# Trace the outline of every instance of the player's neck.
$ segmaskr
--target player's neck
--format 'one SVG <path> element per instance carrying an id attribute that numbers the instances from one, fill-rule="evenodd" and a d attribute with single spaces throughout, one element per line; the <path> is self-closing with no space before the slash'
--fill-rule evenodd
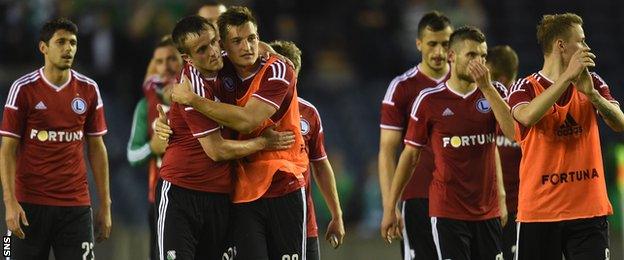
<path id="1" fill-rule="evenodd" d="M 423 62 L 420 62 L 417 66 L 419 71 L 431 79 L 438 81 L 445 77 L 448 73 L 450 65 L 449 67 L 448 63 L 443 69 L 437 71 L 432 69 Z"/>
<path id="2" fill-rule="evenodd" d="M 217 75 L 217 71 L 207 70 L 197 67 L 195 67 L 200 73 L 204 78 L 215 78 Z"/>
<path id="3" fill-rule="evenodd" d="M 70 74 L 70 69 L 60 69 L 52 65 L 46 64 L 43 69 L 43 72 L 45 79 L 56 86 L 60 86 L 67 82 L 69 78 Z"/>
<path id="4" fill-rule="evenodd" d="M 560 75 L 565 71 L 565 66 L 562 61 L 561 57 L 557 56 L 553 54 L 554 55 L 545 56 L 544 59 L 544 64 L 540 72 L 541 74 L 553 82 L 557 80 Z"/>
<path id="5" fill-rule="evenodd" d="M 452 74 L 450 78 L 447 82 L 447 87 L 450 89 L 454 92 L 464 95 L 473 92 L 477 87 L 477 86 L 473 81 L 472 83 L 468 81 L 460 79 L 459 77 L 453 75 Z"/>
<path id="6" fill-rule="evenodd" d="M 258 60 L 253 64 L 249 66 L 244 66 L 236 65 L 234 66 L 236 71 L 238 75 L 241 79 L 245 80 L 256 73 L 261 65 L 261 60 L 259 57 Z"/>

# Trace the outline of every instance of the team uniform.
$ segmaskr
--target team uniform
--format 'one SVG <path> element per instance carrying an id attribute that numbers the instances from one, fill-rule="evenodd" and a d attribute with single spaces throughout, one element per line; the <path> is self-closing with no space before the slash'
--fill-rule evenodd
<path id="1" fill-rule="evenodd" d="M 231 204 L 228 196 L 232 190 L 231 169 L 230 162 L 215 162 L 208 157 L 199 143 L 198 139 L 221 129 L 217 123 L 207 118 L 193 108 L 176 103 L 172 103 L 168 116 L 170 125 L 173 133 L 170 137 L 160 172 L 162 180 L 157 190 L 157 227 L 159 254 L 160 259 L 221 259 L 224 249 Z M 186 64 L 183 72 L 190 80 L 195 93 L 207 99 L 215 99 L 213 89 L 215 85 L 215 78 L 204 78 L 192 65 Z"/>
<path id="2" fill-rule="evenodd" d="M 553 259 L 561 257 L 562 251 L 567 259 L 609 259 L 609 245 L 607 216 L 613 213 L 607 194 L 602 160 L 596 111 L 589 99 L 571 84 L 558 100 L 534 126 L 527 128 L 517 123 L 516 139 L 521 146 L 523 155 L 520 165 L 520 179 L 518 209 L 518 238 L 517 259 Z M 538 72 L 518 81 L 511 89 L 509 100 L 512 111 L 522 104 L 526 104 L 554 83 Z M 595 88 L 605 99 L 617 104 L 611 95 L 607 84 L 596 73 L 590 73 Z"/>
<path id="3" fill-rule="evenodd" d="M 445 82 L 435 87 L 423 89 L 415 99 L 412 109 L 410 121 L 404 143 L 416 147 L 431 146 L 434 154 L 435 168 L 429 190 L 429 213 L 431 217 L 432 233 L 439 259 L 502 259 L 501 232 L 495 164 L 495 138 L 497 130 L 497 123 L 490 106 L 483 93 L 476 88 L 473 92 L 463 95 L 453 92 Z M 501 84 L 495 84 L 498 91 L 504 93 L 505 89 Z"/>
<path id="4" fill-rule="evenodd" d="M 324 146 L 324 134 L 322 125 L 320 115 L 314 106 L 309 102 L 299 97 L 298 101 L 300 114 L 301 114 L 301 130 L 306 146 L 306 148 L 310 162 L 321 161 L 327 159 L 327 157 Z M 318 229 L 315 212 L 314 205 L 311 194 L 311 170 L 309 166 L 307 171 L 303 174 L 306 181 L 306 200 L 307 214 L 306 218 L 307 222 L 307 253 L 306 258 L 310 260 L 316 260 L 320 259 L 320 252 L 318 238 Z"/>
<path id="5" fill-rule="evenodd" d="M 19 139 L 15 181 L 15 195 L 25 212 L 30 225 L 22 227 L 26 236 L 23 240 L 12 235 L 11 258 L 16 259 L 47 259 L 51 246 L 57 259 L 93 259 L 93 223 L 83 150 L 85 136 L 101 136 L 107 132 L 102 101 L 97 84 L 87 77 L 71 69 L 68 81 L 60 86 L 55 86 L 46 79 L 41 68 L 16 80 L 11 86 L 4 110 L 2 126 L 0 130 L 1 135 Z"/>
<path id="6" fill-rule="evenodd" d="M 134 110 L 132 128 L 129 142 L 127 148 L 127 158 L 131 165 L 135 166 L 148 164 L 148 200 L 149 204 L 148 215 L 148 222 L 150 230 L 150 259 L 158 259 L 158 254 L 155 213 L 155 196 L 157 183 L 160 178 L 158 173 L 162 164 L 162 157 L 153 155 L 150 146 L 150 141 L 154 133 L 155 122 L 158 117 L 157 105 L 160 104 L 166 113 L 170 107 L 162 103 L 158 92 L 161 92 L 165 84 L 158 76 L 152 76 L 145 81 L 143 87 L 145 97 L 138 102 Z"/>
<path id="7" fill-rule="evenodd" d="M 515 223 L 517 212 L 519 177 L 519 166 L 522 155 L 522 152 L 519 145 L 514 141 L 509 139 L 503 135 L 497 135 L 496 144 L 499 152 L 503 175 L 503 180 L 506 193 L 506 203 L 508 211 L 508 222 L 503 228 L 503 253 L 504 259 L 513 259 L 516 249 L 516 229 L 517 225 Z"/>
<path id="8" fill-rule="evenodd" d="M 402 198 L 402 216 L 404 220 L 402 255 L 404 260 L 419 259 L 438 259 L 431 231 L 431 225 L 429 215 L 429 187 L 434 169 L 433 154 L 430 146 L 425 146 L 422 150 L 419 161 L 409 182 L 405 188 Z M 395 131 L 400 131 L 405 135 L 413 102 L 419 92 L 426 88 L 435 86 L 448 78 L 449 73 L 441 79 L 432 79 L 420 71 L 418 65 L 392 80 L 382 103 L 380 128 Z"/>
<path id="9" fill-rule="evenodd" d="M 259 136 L 265 128 L 274 124 L 276 131 L 292 131 L 295 135 L 295 143 L 290 149 L 277 151 L 261 151 L 239 160 L 236 168 L 235 189 L 232 197 L 235 204 L 233 208 L 232 241 L 231 250 L 236 251 L 236 259 L 305 259 L 306 245 L 306 205 L 303 172 L 307 169 L 308 161 L 304 143 L 300 128 L 300 118 L 297 101 L 296 80 L 293 69 L 284 63 L 273 58 L 261 63 L 260 69 L 254 74 L 245 79 L 239 78 L 230 60 L 224 57 L 224 67 L 221 71 L 219 77 L 222 82 L 221 92 L 225 101 L 243 107 L 252 96 L 276 108 L 277 112 L 249 135 L 239 135 L 239 139 L 243 140 Z"/>

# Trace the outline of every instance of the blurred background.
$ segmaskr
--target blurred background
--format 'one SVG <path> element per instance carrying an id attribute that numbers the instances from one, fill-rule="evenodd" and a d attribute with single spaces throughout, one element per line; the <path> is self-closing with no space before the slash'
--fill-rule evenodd
<path id="1" fill-rule="evenodd" d="M 399 259 L 399 244 L 386 245 L 380 238 L 381 203 L 377 173 L 377 158 L 380 104 L 389 82 L 396 76 L 416 65 L 421 60 L 414 44 L 418 21 L 425 12 L 435 9 L 447 14 L 456 27 L 466 24 L 475 25 L 485 32 L 489 46 L 508 44 L 519 53 L 521 77 L 541 69 L 542 57 L 535 36 L 535 27 L 542 15 L 548 13 L 574 12 L 582 16 L 588 44 L 596 55 L 597 72 L 610 84 L 613 96 L 622 103 L 624 95 L 623 83 L 624 37 L 624 2 L 616 0 L 567 1 L 509 0 L 446 0 L 436 1 L 414 0 L 264 0 L 260 1 L 220 1 L 227 5 L 244 5 L 252 8 L 258 18 L 260 37 L 265 42 L 281 39 L 294 41 L 303 51 L 303 65 L 298 86 L 300 96 L 315 104 L 321 114 L 326 135 L 326 147 L 335 171 L 346 224 L 347 235 L 343 247 L 333 251 L 327 242 L 320 240 L 323 259 Z M 17 78 L 42 66 L 43 59 L 37 48 L 38 30 L 44 22 L 52 17 L 63 16 L 72 19 L 79 27 L 79 47 L 74 69 L 98 81 L 104 102 L 109 131 L 105 138 L 109 153 L 114 220 L 112 237 L 95 248 L 98 259 L 146 259 L 148 246 L 147 209 L 147 168 L 132 168 L 126 160 L 126 147 L 130 131 L 134 106 L 142 96 L 141 84 L 156 41 L 163 35 L 170 33 L 176 21 L 182 17 L 196 12 L 202 1 L 162 0 L 147 1 L 131 0 L 85 0 L 63 1 L 41 0 L 0 0 L 0 102 L 4 103 L 11 84 Z M 604 158 L 610 198 L 617 213 L 611 217 L 611 250 L 613 259 L 622 259 L 622 231 L 620 193 L 624 186 L 624 165 L 624 138 L 601 125 Z M 329 215 L 317 191 L 317 210 L 322 239 Z M 0 228 L 4 229 L 4 221 L 0 221 Z"/>

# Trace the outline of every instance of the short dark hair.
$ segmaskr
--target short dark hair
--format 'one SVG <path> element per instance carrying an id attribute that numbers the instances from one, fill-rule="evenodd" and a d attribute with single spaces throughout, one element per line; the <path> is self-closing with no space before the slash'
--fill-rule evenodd
<path id="1" fill-rule="evenodd" d="M 47 21 L 42 27 L 40 31 L 40 38 L 39 40 L 48 44 L 50 39 L 52 38 L 56 31 L 60 30 L 64 30 L 69 32 L 75 35 L 78 33 L 78 27 L 71 21 L 65 18 L 61 17 Z"/>
<path id="2" fill-rule="evenodd" d="M 457 29 L 451 34 L 449 42 L 449 46 L 453 47 L 452 46 L 457 43 L 466 40 L 471 40 L 480 43 L 482 43 L 486 41 L 485 35 L 477 28 L 473 26 L 463 26 Z"/>
<path id="3" fill-rule="evenodd" d="M 198 36 L 204 31 L 209 30 L 213 30 L 216 34 L 216 30 L 212 24 L 206 19 L 200 16 L 196 15 L 192 15 L 183 18 L 177 22 L 173 30 L 172 35 L 172 40 L 175 46 L 180 53 L 184 53 L 189 54 L 188 51 L 187 46 L 185 46 L 185 42 L 189 35 L 194 35 Z"/>
<path id="4" fill-rule="evenodd" d="M 564 14 L 554 14 L 544 15 L 541 20 L 537 26 L 537 40 L 541 47 L 544 54 L 549 54 L 552 50 L 552 43 L 559 38 L 568 38 L 570 33 L 570 29 L 573 25 L 577 24 L 583 26 L 583 21 L 581 17 L 573 13 L 566 13 Z"/>
<path id="5" fill-rule="evenodd" d="M 219 28 L 220 37 L 225 38 L 227 35 L 227 30 L 229 25 L 238 26 L 242 25 L 249 22 L 257 26 L 256 20 L 252 13 L 247 7 L 237 6 L 231 6 L 227 11 L 220 15 L 218 19 L 217 24 Z"/>
<path id="6" fill-rule="evenodd" d="M 490 64 L 490 70 L 492 74 L 492 79 L 498 79 L 502 76 L 506 76 L 509 80 L 513 80 L 517 75 L 519 63 L 517 54 L 510 46 L 506 45 L 500 45 L 492 48 L 488 50 L 487 58 L 486 59 L 488 64 Z"/>
<path id="7" fill-rule="evenodd" d="M 294 64 L 295 71 L 299 72 L 302 64 L 301 57 L 302 53 L 300 49 L 296 45 L 294 42 L 288 41 L 275 41 L 268 44 L 276 51 L 276 52 L 284 56 L 290 60 Z"/>
<path id="8" fill-rule="evenodd" d="M 448 27 L 452 27 L 449 18 L 442 13 L 438 11 L 433 11 L 425 14 L 421 19 L 418 24 L 418 37 L 421 38 L 425 30 L 428 29 L 435 32 L 443 30 Z"/>

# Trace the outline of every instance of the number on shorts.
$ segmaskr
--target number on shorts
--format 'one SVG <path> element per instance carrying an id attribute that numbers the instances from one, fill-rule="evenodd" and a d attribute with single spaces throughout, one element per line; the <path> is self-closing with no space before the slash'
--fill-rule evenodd
<path id="1" fill-rule="evenodd" d="M 495 260 L 504 260 L 503 254 L 501 251 L 500 253 L 496 255 Z"/>
<path id="2" fill-rule="evenodd" d="M 292 255 L 283 255 L 281 259 L 282 260 L 299 260 L 299 256 L 298 254 L 294 254 Z"/>
<path id="3" fill-rule="evenodd" d="M 82 245 L 82 249 L 85 251 L 83 255 L 83 260 L 87 260 L 89 255 L 93 253 L 93 243 L 89 242 L 83 242 Z"/>
<path id="4" fill-rule="evenodd" d="M 610 253 L 609 248 L 605 248 L 605 260 L 610 260 Z"/>

